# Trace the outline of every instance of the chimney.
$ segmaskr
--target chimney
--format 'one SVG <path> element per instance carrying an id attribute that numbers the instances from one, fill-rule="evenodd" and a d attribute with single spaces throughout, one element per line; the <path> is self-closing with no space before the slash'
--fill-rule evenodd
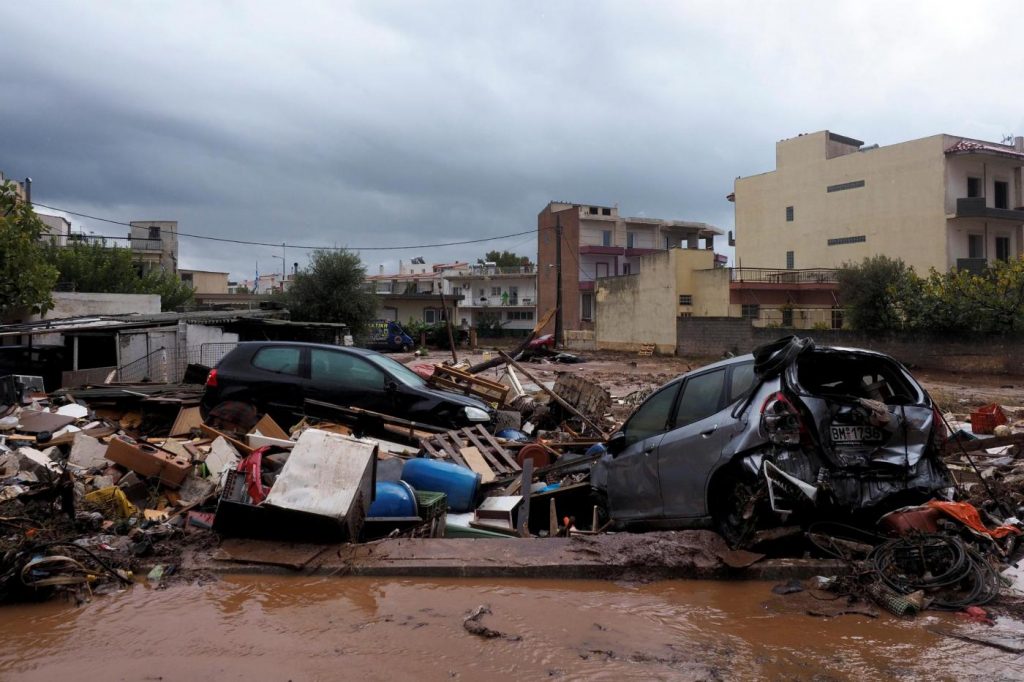
<path id="1" fill-rule="evenodd" d="M 31 194 L 32 180 L 30 177 L 26 177 L 23 184 L 26 199 L 26 203 L 31 204 L 32 202 Z"/>
<path id="2" fill-rule="evenodd" d="M 1015 136 L 1014 139 L 1014 146 L 1015 150 L 1019 152 L 1024 153 L 1024 136 Z"/>
<path id="3" fill-rule="evenodd" d="M 383 275 L 384 273 L 384 266 L 385 265 L 381 264 L 379 266 L 379 275 Z"/>

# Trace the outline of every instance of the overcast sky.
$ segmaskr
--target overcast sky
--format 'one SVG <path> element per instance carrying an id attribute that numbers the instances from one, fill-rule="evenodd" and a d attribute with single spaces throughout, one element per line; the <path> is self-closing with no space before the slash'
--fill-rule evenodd
<path id="1" fill-rule="evenodd" d="M 182 232 L 280 243 L 360 247 L 429 244 L 534 230 L 537 213 L 552 199 L 620 206 L 622 214 L 706 221 L 727 230 L 733 227 L 732 205 L 725 200 L 735 177 L 773 169 L 775 140 L 824 129 L 882 145 L 944 132 L 998 141 L 1006 134 L 1024 134 L 1024 41 L 1020 37 L 1020 2 L 625 2 L 169 2 L 33 2 L 0 2 L 0 169 L 13 178 L 33 177 L 35 201 L 119 220 L 176 219 Z M 235 278 L 280 269 L 280 249 L 180 239 L 180 267 L 230 271 Z M 536 255 L 535 236 L 455 248 L 360 252 L 370 271 L 422 254 L 430 262 L 477 258 L 490 247 Z M 127 229 L 74 218 L 75 228 L 122 236 Z M 288 249 L 287 262 L 306 263 L 306 251 Z"/>

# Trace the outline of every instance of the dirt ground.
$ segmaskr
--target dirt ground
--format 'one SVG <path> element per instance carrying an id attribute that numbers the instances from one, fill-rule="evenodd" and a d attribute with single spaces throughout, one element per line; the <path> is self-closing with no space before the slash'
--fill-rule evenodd
<path id="1" fill-rule="evenodd" d="M 621 398 L 637 390 L 654 388 L 685 372 L 697 369 L 722 358 L 653 356 L 643 358 L 633 353 L 605 351 L 585 351 L 575 353 L 588 361 L 579 364 L 545 363 L 525 363 L 526 368 L 544 382 L 553 382 L 559 372 L 571 372 L 588 378 L 609 390 L 613 399 Z M 972 408 L 991 403 L 997 403 L 1005 407 L 1019 407 L 1019 414 L 1007 415 L 1017 419 L 1024 419 L 1024 376 L 968 374 L 930 370 L 918 370 L 912 372 L 944 410 L 958 414 L 970 412 Z M 428 357 L 420 359 L 409 353 L 395 358 L 411 364 L 422 362 L 436 363 L 451 358 L 450 353 L 432 351 Z M 486 350 L 472 353 L 459 352 L 459 358 L 475 363 L 487 358 Z M 498 372 L 490 369 L 485 376 L 496 376 Z"/>

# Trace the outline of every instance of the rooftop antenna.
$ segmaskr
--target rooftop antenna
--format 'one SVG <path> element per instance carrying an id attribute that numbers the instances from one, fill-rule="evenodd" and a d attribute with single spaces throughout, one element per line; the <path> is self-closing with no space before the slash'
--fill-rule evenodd
<path id="1" fill-rule="evenodd" d="M 1011 134 L 1006 134 L 1002 136 L 1002 144 L 1013 144 L 1014 138 L 1014 134 L 1010 133 Z"/>

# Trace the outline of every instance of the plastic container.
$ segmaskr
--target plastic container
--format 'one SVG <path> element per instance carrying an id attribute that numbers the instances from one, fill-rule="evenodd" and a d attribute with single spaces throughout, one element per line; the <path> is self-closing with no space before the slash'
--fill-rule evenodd
<path id="1" fill-rule="evenodd" d="M 395 482 L 385 481 L 376 481 L 375 499 L 369 508 L 368 517 L 374 518 L 383 517 L 413 517 L 419 515 L 416 494 L 410 485 L 402 481 Z"/>
<path id="2" fill-rule="evenodd" d="M 1007 423 L 1007 418 L 998 404 L 990 404 L 971 412 L 971 429 L 974 434 L 992 434 L 997 426 L 1002 425 Z"/>
<path id="3" fill-rule="evenodd" d="M 404 466 L 401 479 L 416 489 L 443 492 L 447 495 L 449 509 L 458 512 L 472 511 L 481 481 L 481 475 L 469 469 L 451 463 L 425 458 L 415 458 L 407 461 Z"/>

